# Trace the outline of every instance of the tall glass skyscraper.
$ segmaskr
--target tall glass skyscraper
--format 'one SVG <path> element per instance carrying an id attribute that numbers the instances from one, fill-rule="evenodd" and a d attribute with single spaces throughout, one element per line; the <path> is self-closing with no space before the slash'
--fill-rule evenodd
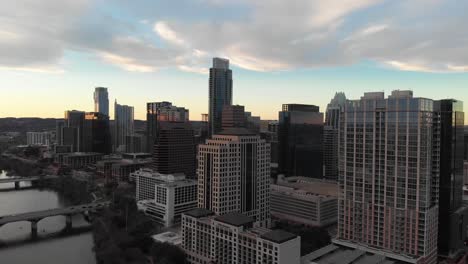
<path id="1" fill-rule="evenodd" d="M 436 162 L 440 148 L 437 125 L 433 123 L 436 115 L 433 100 L 422 98 L 414 98 L 411 91 L 394 91 L 388 98 L 384 98 L 384 93 L 367 93 L 359 100 L 347 100 L 340 118 L 339 157 L 339 185 L 340 189 L 337 239 L 334 243 L 385 254 L 412 263 L 437 263 L 437 252 L 439 180 Z"/>
<path id="2" fill-rule="evenodd" d="M 126 105 L 119 105 L 115 100 L 114 109 L 114 130 L 115 128 L 114 137 L 114 146 L 116 150 L 122 152 L 127 151 L 126 140 L 128 136 L 132 136 L 134 133 L 134 107 Z"/>
<path id="3" fill-rule="evenodd" d="M 434 102 L 434 107 L 435 113 L 434 124 L 438 130 L 434 134 L 441 150 L 437 152 L 433 163 L 435 172 L 439 173 L 439 220 L 438 247 L 439 256 L 446 257 L 453 260 L 460 258 L 465 254 L 464 245 L 464 241 L 466 234 L 467 216 L 468 210 L 463 204 L 463 165 L 464 119 L 463 102 L 449 99 Z"/>
<path id="4" fill-rule="evenodd" d="M 108 93 L 107 88 L 101 87 L 96 87 L 95 90 L 94 94 L 94 98 L 95 112 L 96 112 L 109 116 L 109 104 Z"/>
<path id="5" fill-rule="evenodd" d="M 281 112 L 279 112 L 279 129 L 278 135 L 279 147 L 279 172 L 288 176 L 299 176 L 319 178 L 323 178 L 323 147 L 322 143 L 323 133 L 323 113 L 319 113 L 319 107 L 312 105 L 290 104 L 284 104 Z"/>
<path id="6" fill-rule="evenodd" d="M 158 125 L 159 122 L 189 122 L 189 110 L 183 107 L 179 107 L 175 106 L 170 102 L 162 101 L 164 102 L 151 102 L 147 103 L 147 131 L 146 129 L 147 137 L 147 152 L 153 152 L 153 146 L 157 137 Z"/>
<path id="7" fill-rule="evenodd" d="M 323 148 L 324 166 L 324 177 L 333 180 L 337 180 L 338 176 L 338 146 L 339 124 L 340 114 L 346 102 L 346 97 L 344 93 L 336 93 L 334 97 L 331 101 L 327 106 L 326 112 L 323 142 L 324 150 Z"/>
<path id="8" fill-rule="evenodd" d="M 213 66 L 210 70 L 209 85 L 209 132 L 210 136 L 214 135 L 221 131 L 222 127 L 222 112 L 225 105 L 232 105 L 232 87 L 233 83 L 232 78 L 232 72 L 229 68 L 229 60 L 220 58 L 213 58 Z"/>

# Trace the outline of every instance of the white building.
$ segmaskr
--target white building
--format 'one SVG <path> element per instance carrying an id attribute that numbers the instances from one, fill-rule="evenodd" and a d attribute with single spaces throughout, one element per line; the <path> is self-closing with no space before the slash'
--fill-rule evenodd
<path id="1" fill-rule="evenodd" d="M 173 232 L 168 231 L 160 234 L 154 235 L 152 237 L 155 242 L 173 244 L 171 245 L 180 246 L 182 243 L 182 239 L 181 235 Z"/>
<path id="2" fill-rule="evenodd" d="M 52 133 L 48 132 L 27 132 L 27 145 L 39 145 L 50 146 L 52 143 Z"/>
<path id="3" fill-rule="evenodd" d="M 271 184 L 271 213 L 273 217 L 287 221 L 305 225 L 316 226 L 325 226 L 337 223 L 338 205 L 338 200 L 339 188 L 336 182 L 306 177 L 291 177 L 285 178 L 280 176 L 276 184 Z"/>
<path id="4" fill-rule="evenodd" d="M 198 207 L 213 211 L 217 215 L 222 215 L 234 212 L 239 212 L 255 219 L 255 225 L 266 227 L 270 226 L 270 205 L 269 201 L 270 195 L 269 183 L 270 171 L 270 145 L 256 135 L 243 128 L 233 128 L 222 132 L 218 135 L 214 135 L 212 139 L 208 139 L 205 144 L 199 145 L 198 158 Z"/>
<path id="5" fill-rule="evenodd" d="M 136 197 L 138 208 L 143 211 L 155 221 L 167 227 L 173 226 L 175 224 L 180 223 L 182 214 L 197 207 L 197 182 L 194 180 L 186 179 L 184 174 L 169 175 L 157 173 L 149 169 L 141 169 L 132 173 L 136 180 Z"/>
<path id="6" fill-rule="evenodd" d="M 215 216 L 213 212 L 205 209 L 196 209 L 183 215 L 182 228 L 182 235 L 183 237 L 182 246 L 186 254 L 189 263 L 198 264 L 209 264 L 213 263 L 222 264 L 258 264 L 262 263 L 275 264 L 300 264 L 300 237 L 284 231 L 278 230 L 272 230 L 260 227 L 253 228 L 254 223 L 254 219 L 239 213 L 233 213 L 220 216 Z"/>

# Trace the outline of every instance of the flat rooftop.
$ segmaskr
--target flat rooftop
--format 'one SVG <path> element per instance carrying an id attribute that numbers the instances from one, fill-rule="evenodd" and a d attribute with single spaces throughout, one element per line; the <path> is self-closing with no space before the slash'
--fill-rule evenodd
<path id="1" fill-rule="evenodd" d="M 399 260 L 391 258 L 382 254 L 367 252 L 359 249 L 351 248 L 346 247 L 334 244 L 331 244 L 302 257 L 301 260 L 301 264 L 397 264 L 410 263 Z"/>
<path id="2" fill-rule="evenodd" d="M 278 244 L 286 242 L 293 239 L 297 238 L 297 235 L 287 232 L 283 230 L 273 230 L 271 231 L 266 233 L 260 236 L 262 238 L 268 240 L 272 242 L 278 243 Z"/>
<path id="3" fill-rule="evenodd" d="M 195 209 L 190 211 L 184 214 L 191 216 L 191 217 L 200 218 L 210 216 L 214 214 L 212 211 L 202 208 L 197 208 Z"/>
<path id="4" fill-rule="evenodd" d="M 304 177 L 287 177 L 282 179 L 278 179 L 277 185 L 289 187 L 296 189 L 301 190 L 315 194 L 331 196 L 338 197 L 339 193 L 339 188 L 338 183 L 327 180 L 316 179 L 312 178 Z"/>
<path id="5" fill-rule="evenodd" d="M 216 217 L 215 220 L 220 222 L 228 224 L 237 227 L 246 225 L 250 224 L 254 222 L 254 219 L 250 217 L 244 215 L 240 213 L 230 213 L 220 216 Z"/>

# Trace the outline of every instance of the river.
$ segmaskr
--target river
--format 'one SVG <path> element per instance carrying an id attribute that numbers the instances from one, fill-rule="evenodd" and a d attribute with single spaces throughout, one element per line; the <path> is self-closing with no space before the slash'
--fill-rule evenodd
<path id="1" fill-rule="evenodd" d="M 30 226 L 30 222 L 25 222 L 11 223 L 0 227 L 0 245 L 5 245 L 0 247 L 0 263 L 5 264 L 96 264 L 93 248 L 93 241 L 91 231 L 87 231 L 74 235 L 58 236 L 59 232 L 65 228 L 65 217 L 60 216 L 43 219 L 38 224 L 38 237 L 35 241 L 31 239 Z M 31 183 L 21 183 L 21 187 L 27 187 L 19 190 L 14 190 L 14 183 L 8 184 L 0 184 L 0 216 L 64 207 L 70 204 L 55 191 L 30 188 Z M 89 226 L 80 214 L 73 217 L 73 226 L 78 228 Z M 0 178 L 4 178 L 8 177 L 4 171 L 0 171 Z"/>

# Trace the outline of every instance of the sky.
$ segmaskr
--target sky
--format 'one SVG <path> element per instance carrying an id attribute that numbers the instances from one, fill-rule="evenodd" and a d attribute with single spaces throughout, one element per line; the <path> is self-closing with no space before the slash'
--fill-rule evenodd
<path id="1" fill-rule="evenodd" d="M 146 102 L 167 101 L 190 109 L 190 118 L 198 121 L 208 110 L 208 72 L 213 57 L 224 57 L 230 60 L 234 80 L 233 91 L 235 104 L 245 105 L 246 110 L 265 119 L 276 119 L 283 103 L 302 103 L 319 105 L 323 111 L 336 92 L 344 92 L 349 99 L 357 99 L 366 91 L 414 90 L 415 96 L 437 99 L 452 98 L 464 101 L 468 113 L 468 21 L 468 1 L 450 0 L 179 0 L 40 0 L 17 0 L 12 1 L 0 1 L 0 117 L 63 117 L 65 110 L 93 111 L 93 91 L 96 86 L 108 87 L 112 114 L 112 102 L 135 106 L 135 119 L 145 119 Z"/>

